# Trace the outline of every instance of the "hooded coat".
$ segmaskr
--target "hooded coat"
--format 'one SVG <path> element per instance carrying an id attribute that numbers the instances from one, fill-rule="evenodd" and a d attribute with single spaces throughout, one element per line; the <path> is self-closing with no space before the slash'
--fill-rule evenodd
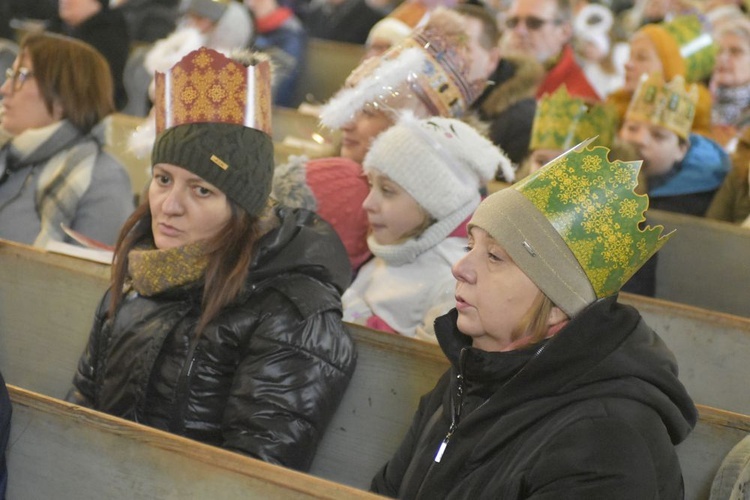
<path id="1" fill-rule="evenodd" d="M 308 470 L 318 443 L 352 376 L 356 359 L 355 345 L 341 321 L 340 293 L 350 282 L 350 271 L 344 248 L 329 225 L 311 212 L 280 207 L 275 210 L 281 225 L 262 236 L 252 262 L 245 289 L 237 300 L 222 310 L 196 338 L 195 327 L 201 312 L 202 284 L 176 288 L 151 297 L 126 292 L 113 319 L 108 318 L 109 291 L 97 311 L 88 344 L 81 358 L 68 401 L 274 463 L 302 470 Z"/>
<path id="2" fill-rule="evenodd" d="M 471 339 L 457 331 L 455 309 L 435 322 L 437 337 L 452 366 L 432 391 L 423 397 L 408 434 L 392 460 L 373 479 L 372 490 L 398 498 L 501 499 L 603 498 L 614 499 L 682 499 L 683 484 L 680 467 L 674 446 L 685 439 L 697 421 L 697 411 L 678 378 L 674 356 L 631 306 L 620 305 L 614 297 L 597 301 L 574 318 L 552 339 L 518 351 L 488 352 L 471 347 Z"/>
<path id="3" fill-rule="evenodd" d="M 650 208 L 682 213 L 697 216 L 704 216 L 716 192 L 721 185 L 731 166 L 730 159 L 718 143 L 697 134 L 690 134 L 690 146 L 684 158 L 675 164 L 671 170 L 664 175 L 648 177 L 647 181 L 650 204 Z"/>
<path id="4" fill-rule="evenodd" d="M 544 68 L 533 59 L 509 56 L 502 59 L 489 79 L 492 82 L 472 105 L 472 112 L 467 115 L 465 121 L 484 133 L 491 141 L 502 149 L 513 163 L 520 165 L 528 153 L 534 116 L 536 111 L 536 102 L 535 93 L 544 76 Z"/>

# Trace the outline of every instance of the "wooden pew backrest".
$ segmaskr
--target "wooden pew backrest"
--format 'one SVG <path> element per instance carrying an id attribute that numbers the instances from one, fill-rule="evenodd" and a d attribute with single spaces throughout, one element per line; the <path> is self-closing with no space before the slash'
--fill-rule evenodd
<path id="1" fill-rule="evenodd" d="M 275 160 L 276 166 L 287 163 L 289 155 L 305 155 L 309 158 L 316 158 L 338 156 L 340 134 L 336 131 L 332 131 L 320 125 L 317 116 L 297 111 L 299 110 L 275 106 L 273 110 L 272 120 Z"/>
<path id="2" fill-rule="evenodd" d="M 94 311 L 107 285 L 109 270 L 107 266 L 10 243 L 0 243 L 0 368 L 7 382 L 54 397 L 63 397 L 69 388 L 76 364 L 86 342 Z M 313 474 L 349 485 L 366 488 L 377 470 L 391 457 L 407 430 L 421 395 L 431 390 L 448 365 L 438 347 L 410 339 L 376 332 L 353 325 L 348 325 L 359 350 L 359 361 L 353 379 L 322 441 L 312 467 Z M 659 332 L 676 355 L 680 366 L 682 379 L 697 402 L 727 407 L 740 403 L 747 404 L 746 390 L 747 320 L 657 300 L 623 294 L 622 301 L 639 307 L 647 322 Z M 710 487 L 710 479 L 719 463 L 696 459 L 683 463 L 688 491 Z M 680 449 L 707 449 L 706 453 L 717 457 L 729 450 L 712 448 L 712 441 L 699 428 Z"/>
<path id="3" fill-rule="evenodd" d="M 128 142 L 134 131 L 145 122 L 146 118 L 118 113 L 114 113 L 105 118 L 105 150 L 121 162 L 129 175 L 133 192 L 137 199 L 147 186 L 151 178 L 149 170 L 150 164 L 150 155 L 144 158 L 140 158 L 131 150 Z"/>
<path id="4" fill-rule="evenodd" d="M 740 413 L 750 415 L 750 397 L 748 397 L 747 382 L 750 378 L 750 329 L 750 319 L 663 300 L 623 293 L 620 298 L 621 302 L 636 307 L 648 325 L 657 332 L 674 354 L 678 362 L 679 377 L 697 403 Z"/>
<path id="5" fill-rule="evenodd" d="M 352 70 L 357 67 L 365 52 L 364 47 L 360 45 L 310 38 L 307 43 L 306 60 L 296 91 L 296 102 L 325 103 L 337 91 L 342 87 L 346 79 Z"/>
<path id="6" fill-rule="evenodd" d="M 696 427 L 687 439 L 677 447 L 678 458 L 681 464 L 685 486 L 685 500 L 708 500 L 714 477 L 724 458 L 738 442 L 750 433 L 750 417 L 705 406 L 698 405 L 700 419 Z"/>
<path id="7" fill-rule="evenodd" d="M 447 360 L 438 346 L 394 335 L 385 334 L 354 325 L 347 325 L 358 347 L 357 367 L 342 402 L 327 429 L 310 471 L 315 475 L 361 488 L 368 488 L 372 477 L 392 456 L 407 431 L 421 396 L 433 388 L 448 366 Z"/>
<path id="8" fill-rule="evenodd" d="M 110 270 L 109 266 L 67 256 L 50 253 L 28 246 L 0 241 L 0 369 L 8 383 L 54 397 L 63 398 L 70 387 L 75 368 L 87 341 L 95 310 L 107 286 Z"/>
<path id="9" fill-rule="evenodd" d="M 7 459 L 9 475 L 7 498 L 54 498 L 59 500 L 117 498 L 163 499 L 204 498 L 241 499 L 253 498 L 296 499 L 356 499 L 379 498 L 371 494 L 257 460 L 73 405 L 9 385 L 13 411 Z"/>
<path id="10" fill-rule="evenodd" d="M 680 214 L 649 209 L 647 214 L 649 225 L 662 224 L 667 231 L 677 231 L 659 252 L 656 282 L 656 297 L 732 314 L 750 317 L 750 296 L 748 292 L 750 280 L 750 231 L 728 223 Z"/>

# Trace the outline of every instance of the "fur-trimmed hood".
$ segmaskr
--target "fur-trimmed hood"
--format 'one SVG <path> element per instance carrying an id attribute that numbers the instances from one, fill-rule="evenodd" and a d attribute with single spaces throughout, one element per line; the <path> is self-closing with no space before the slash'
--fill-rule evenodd
<path id="1" fill-rule="evenodd" d="M 494 73 L 490 76 L 490 80 L 496 83 L 490 87 L 478 98 L 473 107 L 478 110 L 481 118 L 486 120 L 498 115 L 511 106 L 524 99 L 535 97 L 536 90 L 543 79 L 545 72 L 541 64 L 531 59 L 517 56 L 509 56 L 502 59 Z"/>

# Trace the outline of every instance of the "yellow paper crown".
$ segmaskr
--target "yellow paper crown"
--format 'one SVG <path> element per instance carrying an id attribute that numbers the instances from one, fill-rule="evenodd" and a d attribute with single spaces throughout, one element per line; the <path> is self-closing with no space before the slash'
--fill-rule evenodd
<path id="1" fill-rule="evenodd" d="M 663 226 L 639 228 L 640 224 L 645 221 L 644 213 L 648 206 L 648 196 L 634 193 L 641 162 L 608 161 L 608 148 L 599 146 L 588 149 L 579 145 L 556 158 L 541 169 L 512 187 L 526 197 L 551 224 L 573 254 L 588 278 L 597 298 L 613 295 L 667 240 L 671 234 L 661 237 Z"/>
<path id="2" fill-rule="evenodd" d="M 625 116 L 626 120 L 645 122 L 671 130 L 683 139 L 687 139 L 690 135 L 698 101 L 698 87 L 694 84 L 686 85 L 683 77 L 678 76 L 666 84 L 660 74 L 642 75 L 637 89 L 632 98 Z"/>
<path id="3" fill-rule="evenodd" d="M 598 135 L 602 144 L 610 145 L 613 141 L 617 119 L 617 112 L 612 106 L 605 104 L 588 104 L 582 99 L 570 95 L 563 84 L 553 94 L 546 94 L 538 101 L 533 124 L 529 149 L 533 150 L 540 149 L 561 149 L 566 150 L 590 137 Z"/>
<path id="4" fill-rule="evenodd" d="M 216 51 L 203 47 L 188 54 L 178 63 L 165 73 L 155 72 L 155 109 L 157 134 L 168 128 L 189 123 L 224 123 L 241 125 L 271 134 L 271 68 L 268 60 L 256 60 L 249 67 L 234 61 Z"/>

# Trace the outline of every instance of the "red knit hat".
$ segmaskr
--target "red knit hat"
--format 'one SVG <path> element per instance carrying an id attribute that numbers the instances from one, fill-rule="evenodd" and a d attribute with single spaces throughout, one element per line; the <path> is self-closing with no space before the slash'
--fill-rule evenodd
<path id="1" fill-rule="evenodd" d="M 369 225 L 366 213 L 362 205 L 369 192 L 368 182 L 360 164 L 346 158 L 335 157 L 312 160 L 306 164 L 306 181 L 318 204 L 317 213 L 334 228 L 345 246 L 353 269 L 358 269 L 371 255 L 366 241 Z"/>
<path id="2" fill-rule="evenodd" d="M 339 157 L 332 157 L 310 160 L 305 163 L 294 162 L 278 167 L 274 177 L 273 192 L 274 197 L 283 204 L 294 207 L 303 207 L 313 210 L 334 228 L 346 248 L 353 270 L 358 269 L 371 255 L 366 241 L 369 227 L 367 216 L 361 205 L 369 193 L 369 185 L 361 166 L 350 159 Z"/>

